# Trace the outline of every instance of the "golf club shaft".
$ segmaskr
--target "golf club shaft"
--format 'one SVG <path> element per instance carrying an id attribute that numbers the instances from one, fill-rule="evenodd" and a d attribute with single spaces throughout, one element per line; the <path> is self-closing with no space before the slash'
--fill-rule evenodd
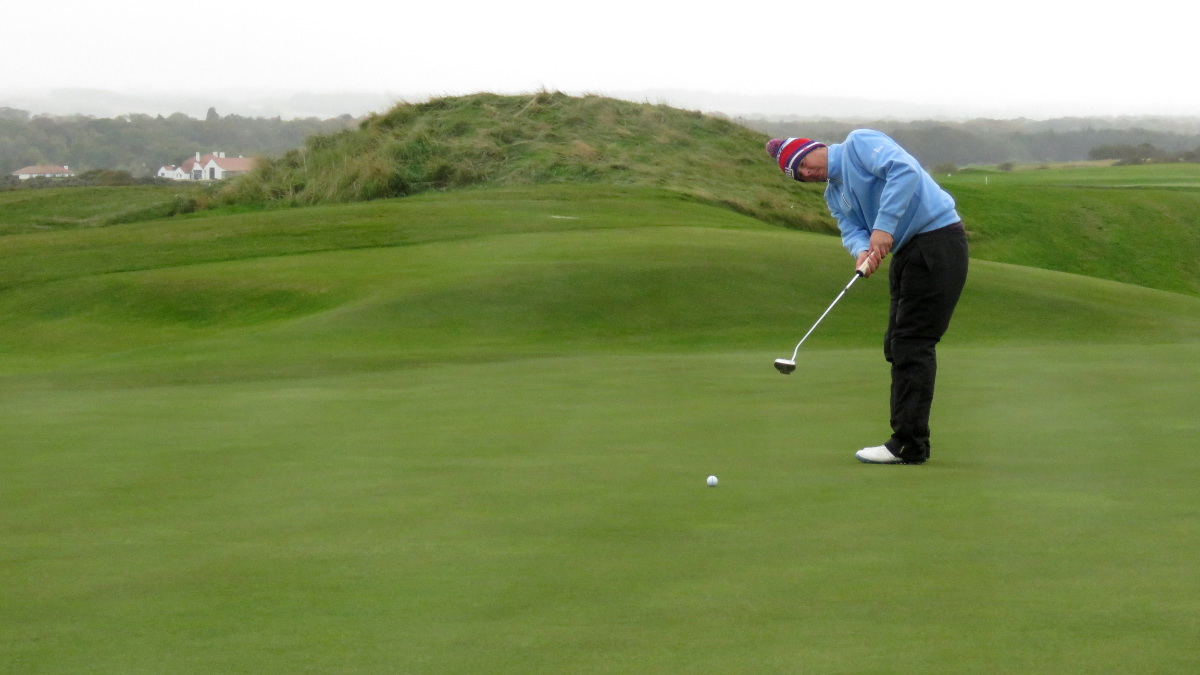
<path id="1" fill-rule="evenodd" d="M 802 344 L 812 333 L 825 317 L 829 313 L 842 297 L 859 278 L 865 275 L 864 269 L 868 263 L 864 262 L 863 266 L 857 269 L 853 277 L 820 317 L 817 320 L 796 346 L 791 360 L 794 361 Z"/>

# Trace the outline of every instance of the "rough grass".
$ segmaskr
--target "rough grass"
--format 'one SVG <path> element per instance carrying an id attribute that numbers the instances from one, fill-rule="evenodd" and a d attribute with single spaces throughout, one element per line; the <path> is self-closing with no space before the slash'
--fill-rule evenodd
<path id="1" fill-rule="evenodd" d="M 641 104 L 594 96 L 572 97 L 559 93 L 541 92 L 523 96 L 473 95 L 402 105 L 364 121 L 360 129 L 309 138 L 304 148 L 260 163 L 256 170 L 222 190 L 220 198 L 224 203 L 266 203 L 313 204 L 369 200 L 484 184 L 499 186 L 573 182 L 652 186 L 673 190 L 771 222 L 809 231 L 833 231 L 832 221 L 823 207 L 821 188 L 783 180 L 769 169 L 769 162 L 762 149 L 767 137 L 725 119 L 659 105 Z"/>

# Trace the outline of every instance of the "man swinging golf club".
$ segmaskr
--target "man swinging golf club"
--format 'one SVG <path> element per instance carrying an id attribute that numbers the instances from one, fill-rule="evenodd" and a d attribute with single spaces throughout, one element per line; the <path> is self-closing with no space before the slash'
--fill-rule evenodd
<path id="1" fill-rule="evenodd" d="M 844 143 L 829 145 L 802 138 L 772 139 L 765 149 L 788 177 L 805 182 L 827 182 L 824 198 L 840 229 L 842 241 L 865 278 L 870 276 L 890 252 L 895 254 L 889 270 L 890 305 L 888 326 L 884 339 L 884 356 L 891 365 L 891 437 L 882 445 L 863 448 L 855 454 L 860 461 L 873 464 L 923 464 L 930 456 L 929 420 L 936 374 L 936 346 L 946 331 L 967 277 L 968 253 L 966 235 L 952 197 L 939 187 L 915 159 L 885 134 L 871 130 L 851 131 Z"/>

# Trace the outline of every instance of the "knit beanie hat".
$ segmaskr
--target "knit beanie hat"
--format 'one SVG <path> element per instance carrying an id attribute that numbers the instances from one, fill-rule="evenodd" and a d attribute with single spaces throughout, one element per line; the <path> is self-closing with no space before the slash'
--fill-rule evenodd
<path id="1" fill-rule="evenodd" d="M 777 160 L 782 171 L 790 178 L 796 178 L 795 172 L 802 159 L 811 151 L 826 145 L 817 141 L 801 138 L 788 138 L 786 139 L 772 139 L 766 145 L 766 150 L 769 155 Z"/>

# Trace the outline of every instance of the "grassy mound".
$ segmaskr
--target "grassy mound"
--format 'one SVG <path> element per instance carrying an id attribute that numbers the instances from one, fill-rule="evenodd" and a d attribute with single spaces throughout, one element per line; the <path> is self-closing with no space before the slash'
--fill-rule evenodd
<path id="1" fill-rule="evenodd" d="M 261 163 L 255 171 L 223 190 L 218 199 L 225 203 L 267 203 L 313 204 L 360 201 L 478 185 L 510 185 L 577 182 L 651 186 L 671 189 L 778 224 L 811 231 L 833 231 L 833 224 L 822 203 L 822 188 L 784 181 L 771 171 L 762 149 L 767 137 L 724 119 L 658 105 L 640 104 L 595 96 L 573 97 L 558 93 L 543 92 L 525 96 L 474 95 L 401 105 L 365 121 L 358 130 L 309 137 L 304 148 Z"/>

